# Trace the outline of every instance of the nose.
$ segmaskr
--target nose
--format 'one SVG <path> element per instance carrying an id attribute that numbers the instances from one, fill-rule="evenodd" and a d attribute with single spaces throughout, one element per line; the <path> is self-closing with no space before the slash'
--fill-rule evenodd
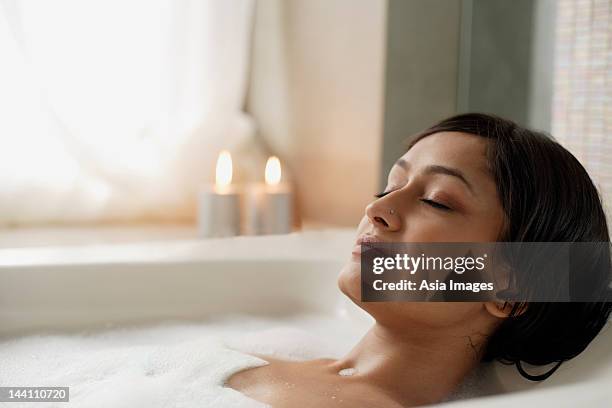
<path id="1" fill-rule="evenodd" d="M 397 209 L 392 207 L 390 201 L 385 199 L 389 196 L 384 197 L 386 198 L 381 198 L 369 204 L 366 208 L 366 215 L 374 227 L 382 230 L 391 232 L 400 230 L 401 226 L 401 218 L 398 213 Z"/>

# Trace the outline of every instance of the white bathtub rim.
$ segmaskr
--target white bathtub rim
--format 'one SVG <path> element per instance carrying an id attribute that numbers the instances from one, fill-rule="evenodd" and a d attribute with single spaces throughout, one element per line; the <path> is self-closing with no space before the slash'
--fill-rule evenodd
<path id="1" fill-rule="evenodd" d="M 164 241 L 76 246 L 38 247 L 0 249 L 0 274 L 3 269 L 30 266 L 43 267 L 61 265 L 79 265 L 120 264 L 170 262 L 175 263 L 187 262 L 232 260 L 237 261 L 268 261 L 272 260 L 321 261 L 343 262 L 349 260 L 354 234 L 354 230 L 333 230 L 331 231 L 314 231 L 282 235 L 249 237 L 251 236 L 202 240 Z"/>

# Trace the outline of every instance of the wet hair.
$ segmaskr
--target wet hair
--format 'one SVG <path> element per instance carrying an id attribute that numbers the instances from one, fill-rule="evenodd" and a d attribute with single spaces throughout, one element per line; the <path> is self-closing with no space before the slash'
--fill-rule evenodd
<path id="1" fill-rule="evenodd" d="M 455 116 L 442 121 L 411 138 L 408 145 L 409 149 L 422 138 L 441 132 L 462 132 L 486 138 L 489 142 L 486 153 L 489 170 L 495 182 L 505 216 L 505 223 L 498 241 L 519 242 L 598 242 L 604 245 L 591 245 L 586 264 L 581 266 L 580 277 L 595 292 L 605 293 L 599 302 L 532 302 L 525 304 L 514 303 L 511 312 L 489 339 L 483 357 L 484 361 L 498 360 L 506 364 L 514 364 L 522 376 L 530 380 L 539 381 L 546 379 L 564 362 L 580 354 L 607 323 L 612 309 L 609 283 L 611 267 L 610 237 L 602 202 L 597 190 L 587 172 L 575 157 L 548 134 L 528 129 L 509 120 L 486 114 L 470 113 Z M 539 375 L 527 374 L 522 363 L 539 366 L 555 364 L 547 373 Z"/>

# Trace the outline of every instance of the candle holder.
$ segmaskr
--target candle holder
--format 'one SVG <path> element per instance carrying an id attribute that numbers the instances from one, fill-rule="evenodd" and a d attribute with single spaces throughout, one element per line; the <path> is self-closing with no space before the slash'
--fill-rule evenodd
<path id="1" fill-rule="evenodd" d="M 213 188 L 206 191 L 201 191 L 198 196 L 198 231 L 200 236 L 208 238 L 236 236 L 240 234 L 240 210 L 239 201 L 240 195 L 234 188 L 222 193 Z"/>
<path id="2" fill-rule="evenodd" d="M 219 155 L 216 168 L 216 180 L 215 185 L 206 188 L 199 192 L 198 197 L 198 232 L 200 236 L 206 238 L 234 236 L 240 234 L 240 196 L 239 191 L 235 187 L 231 185 L 233 168 L 230 152 L 222 151 Z"/>
<path id="3" fill-rule="evenodd" d="M 291 232 L 293 224 L 293 214 L 292 191 L 290 185 L 286 183 L 281 183 L 281 167 L 279 159 L 274 156 L 269 158 L 266 164 L 265 177 L 265 183 L 259 183 L 250 185 L 245 192 L 245 205 L 244 230 L 246 234 L 251 235 L 274 234 L 285 234 Z"/>

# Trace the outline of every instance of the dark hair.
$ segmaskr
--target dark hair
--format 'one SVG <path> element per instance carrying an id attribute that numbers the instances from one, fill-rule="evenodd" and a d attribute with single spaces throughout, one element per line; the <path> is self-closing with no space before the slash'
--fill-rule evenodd
<path id="1" fill-rule="evenodd" d="M 455 116 L 444 120 L 416 135 L 409 143 L 409 149 L 422 138 L 440 132 L 461 132 L 488 138 L 487 157 L 489 169 L 497 185 L 497 190 L 506 218 L 500 241 L 519 242 L 599 242 L 605 245 L 594 246 L 587 263 L 579 272 L 583 279 L 589 279 L 590 268 L 595 267 L 606 272 L 607 278 L 594 280 L 591 285 L 595 291 L 602 290 L 607 293 L 601 302 L 532 302 L 527 305 L 514 303 L 510 314 L 489 339 L 483 358 L 486 362 L 495 359 L 507 364 L 515 364 L 522 376 L 538 382 L 547 378 L 563 363 L 581 353 L 605 325 L 612 310 L 609 294 L 609 273 L 611 269 L 610 240 L 605 214 L 599 194 L 587 172 L 574 156 L 547 134 L 527 129 L 509 120 L 486 114 L 470 113 Z M 522 362 L 534 365 L 557 364 L 544 375 L 530 375 L 521 367 Z"/>

